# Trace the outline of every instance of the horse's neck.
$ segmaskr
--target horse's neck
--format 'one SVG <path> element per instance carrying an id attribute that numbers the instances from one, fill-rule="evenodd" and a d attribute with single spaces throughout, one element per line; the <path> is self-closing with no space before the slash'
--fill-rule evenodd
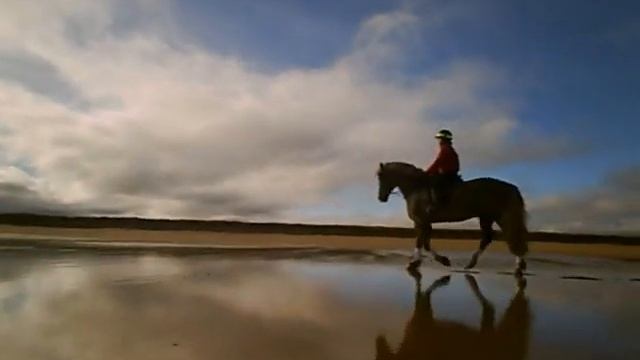
<path id="1" fill-rule="evenodd" d="M 417 176 L 406 176 L 408 177 L 404 177 L 401 181 L 400 180 L 398 186 L 400 190 L 405 198 L 408 198 L 419 188 Z"/>
<path id="2" fill-rule="evenodd" d="M 407 199 L 414 193 L 415 189 L 412 187 L 408 186 L 405 184 L 401 184 L 397 187 L 399 187 L 400 191 L 405 199 Z"/>

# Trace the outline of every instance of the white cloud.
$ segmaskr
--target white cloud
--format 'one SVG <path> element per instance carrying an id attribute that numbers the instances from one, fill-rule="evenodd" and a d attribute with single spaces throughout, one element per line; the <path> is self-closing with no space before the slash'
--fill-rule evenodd
<path id="1" fill-rule="evenodd" d="M 407 55 L 402 43 L 413 39 L 420 18 L 402 10 L 374 16 L 363 23 L 355 39 L 353 49 L 329 66 L 318 69 L 291 69 L 276 73 L 259 72 L 243 59 L 225 56 L 193 44 L 171 21 L 169 3 L 150 1 L 52 1 L 36 4 L 17 0 L 5 2 L 0 19 L 0 54 L 38 60 L 24 62 L 28 74 L 30 63 L 46 74 L 36 78 L 0 78 L 0 141 L 5 167 L 24 168 L 28 173 L 30 196 L 70 211 L 119 213 L 145 216 L 194 217 L 279 217 L 297 208 L 317 205 L 344 187 L 373 182 L 371 174 L 378 161 L 401 160 L 423 164 L 433 156 L 432 134 L 440 125 L 452 128 L 460 141 L 465 167 L 549 156 L 548 152 L 536 153 L 547 144 L 540 144 L 525 154 L 510 151 L 509 135 L 520 125 L 506 99 L 495 96 L 505 86 L 503 74 L 487 65 L 462 61 L 409 82 L 385 71 Z M 139 20 L 121 16 L 127 9 L 147 14 Z"/>
<path id="2" fill-rule="evenodd" d="M 587 189 L 571 194 L 561 194 L 548 196 L 531 203 L 530 208 L 532 219 L 536 225 L 545 230 L 558 231 L 618 233 L 640 234 L 640 167 L 636 166 L 612 172 L 595 187 Z"/>

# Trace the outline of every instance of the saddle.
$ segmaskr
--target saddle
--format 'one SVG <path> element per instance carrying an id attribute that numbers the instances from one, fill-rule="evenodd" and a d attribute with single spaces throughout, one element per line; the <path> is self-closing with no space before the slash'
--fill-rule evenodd
<path id="1" fill-rule="evenodd" d="M 429 175 L 424 172 L 424 185 L 431 189 L 432 205 L 438 208 L 445 206 L 448 202 L 453 191 L 457 186 L 463 183 L 462 177 L 458 174 L 449 174 Z"/>

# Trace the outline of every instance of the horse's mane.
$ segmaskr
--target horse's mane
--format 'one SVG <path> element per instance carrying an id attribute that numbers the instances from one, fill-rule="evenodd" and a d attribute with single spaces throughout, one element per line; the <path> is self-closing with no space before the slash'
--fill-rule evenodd
<path id="1" fill-rule="evenodd" d="M 384 167 L 385 169 L 389 169 L 396 170 L 409 173 L 413 173 L 417 174 L 422 172 L 422 170 L 414 165 L 409 163 L 396 161 L 392 162 L 384 163 Z"/>
<path id="2" fill-rule="evenodd" d="M 408 180 L 419 187 L 427 187 L 434 186 L 434 176 L 428 174 L 422 169 L 412 164 L 404 162 L 394 161 L 396 162 L 381 163 L 382 167 L 378 171 L 378 176 L 382 172 L 395 175 L 393 176 L 399 176 Z M 458 180 L 463 181 L 462 177 L 458 175 Z"/>

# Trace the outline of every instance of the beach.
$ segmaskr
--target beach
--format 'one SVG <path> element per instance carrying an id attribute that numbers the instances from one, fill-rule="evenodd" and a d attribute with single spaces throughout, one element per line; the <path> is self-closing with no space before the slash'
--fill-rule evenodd
<path id="1" fill-rule="evenodd" d="M 475 269 L 468 271 L 463 268 L 479 241 L 460 239 L 435 239 L 432 246 L 451 258 L 452 266 L 447 268 L 426 257 L 417 272 L 408 272 L 405 268 L 414 243 L 410 238 L 230 233 L 117 229 L 84 229 L 2 226 L 0 233 L 0 352 L 9 359 L 247 359 L 424 359 L 429 358 L 520 359 L 583 358 L 632 359 L 640 357 L 637 340 L 640 315 L 640 269 L 637 245 L 532 243 L 524 280 L 513 276 L 514 259 L 499 240 L 483 256 Z"/>
<path id="2" fill-rule="evenodd" d="M 194 246 L 263 247 L 317 247 L 331 249 L 358 250 L 411 250 L 415 243 L 415 239 L 403 237 L 366 236 L 322 235 L 311 234 L 241 233 L 179 230 L 173 231 L 162 231 L 131 229 L 105 228 L 94 229 L 26 226 L 0 225 L 0 241 L 14 241 L 33 242 L 44 244 L 56 241 L 66 244 L 114 246 L 130 244 Z M 626 245 L 599 243 L 594 244 L 542 242 L 530 242 L 530 254 L 552 254 L 601 257 L 631 261 L 640 260 L 640 245 Z M 478 247 L 479 239 L 440 239 L 436 238 L 432 240 L 433 247 L 438 250 L 473 251 Z M 502 253 L 507 252 L 506 244 L 498 239 L 489 246 L 490 251 Z"/>

